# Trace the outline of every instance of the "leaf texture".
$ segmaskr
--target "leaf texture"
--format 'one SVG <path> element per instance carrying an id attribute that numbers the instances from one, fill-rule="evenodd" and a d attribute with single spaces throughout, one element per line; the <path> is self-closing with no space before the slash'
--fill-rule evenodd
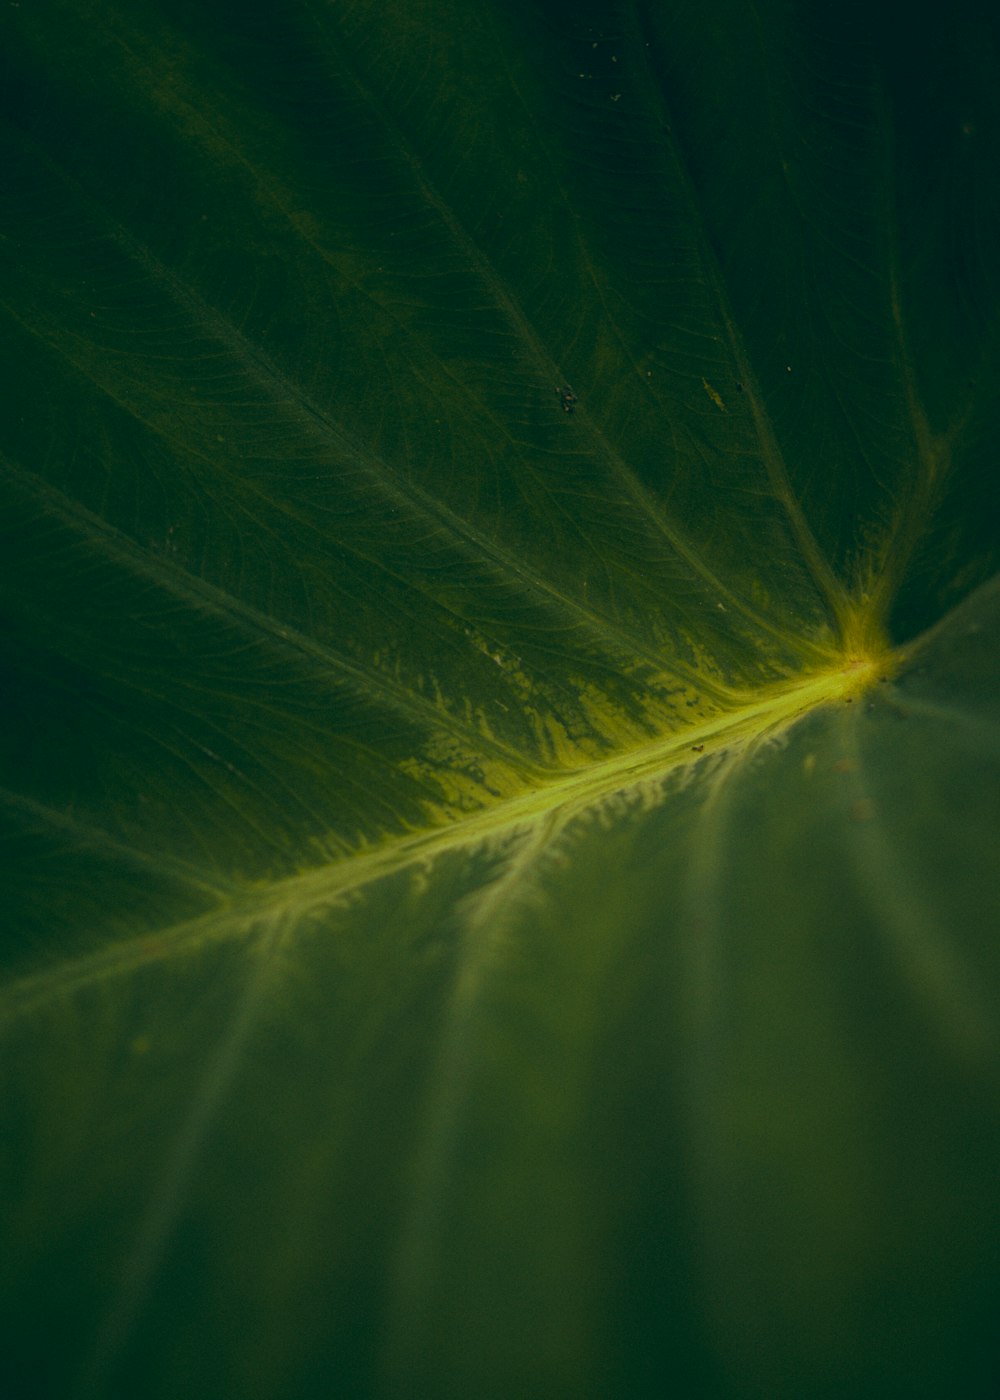
<path id="1" fill-rule="evenodd" d="M 998 25 L 988 8 L 962 0 L 944 21 L 847 5 L 474 2 L 118 5 L 68 1 L 5 13 L 0 249 L 2 584 L 3 1166 L 7 1351 L 16 1396 L 549 1397 L 986 1395 L 996 1278 L 998 816 L 996 374 L 1000 360 Z"/>

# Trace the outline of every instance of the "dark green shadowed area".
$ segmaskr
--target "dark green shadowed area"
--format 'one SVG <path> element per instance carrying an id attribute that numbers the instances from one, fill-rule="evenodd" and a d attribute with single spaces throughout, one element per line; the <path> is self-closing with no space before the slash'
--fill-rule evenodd
<path id="1" fill-rule="evenodd" d="M 1000 769 L 1000 499 L 996 463 L 1000 306 L 1000 29 L 992 6 L 965 0 L 927 18 L 901 5 L 500 0 L 303 0 L 264 5 L 11 3 L 0 18 L 0 1200 L 0 1389 L 15 1400 L 521 1400 L 984 1400 L 996 1391 Z"/>

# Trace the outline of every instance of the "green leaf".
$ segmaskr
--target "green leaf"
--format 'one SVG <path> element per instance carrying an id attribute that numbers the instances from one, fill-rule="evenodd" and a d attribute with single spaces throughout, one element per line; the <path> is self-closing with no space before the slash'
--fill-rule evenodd
<path id="1" fill-rule="evenodd" d="M 0 1166 L 5 1392 L 17 1396 L 396 1400 L 986 1396 L 996 1375 L 1000 739 L 997 431 L 1000 427 L 1000 31 L 991 7 L 963 0 L 929 19 L 900 6 L 416 0 L 238 4 L 9 4 L 3 15 L 0 489 L 3 540 L 0 813 L 4 901 Z"/>

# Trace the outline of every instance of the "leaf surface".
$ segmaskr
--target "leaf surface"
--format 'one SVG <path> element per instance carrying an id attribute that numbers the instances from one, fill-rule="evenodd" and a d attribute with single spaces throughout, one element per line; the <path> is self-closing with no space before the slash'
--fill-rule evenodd
<path id="1" fill-rule="evenodd" d="M 96 5 L 78 1 L 6 12 L 0 259 L 4 637 L 0 770 L 4 887 L 4 1198 L 13 1204 L 3 1263 L 17 1394 L 260 1396 L 758 1396 L 979 1393 L 996 1286 L 998 677 L 996 424 L 999 290 L 997 21 L 968 0 L 939 27 L 844 6 L 489 3 Z"/>

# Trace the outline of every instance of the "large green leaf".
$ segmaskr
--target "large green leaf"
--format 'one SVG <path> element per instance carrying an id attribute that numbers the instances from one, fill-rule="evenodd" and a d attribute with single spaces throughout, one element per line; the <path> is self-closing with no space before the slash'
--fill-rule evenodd
<path id="1" fill-rule="evenodd" d="M 267 5 L 22 1 L 3 13 L 2 411 L 4 1038 L 2 1176 L 5 1395 L 37 1396 L 445 1398 L 986 1396 L 994 1393 L 1000 1239 L 997 982 L 1000 909 L 1000 605 L 996 447 L 1000 425 L 1000 71 L 995 7 L 959 0 L 931 22 L 897 5 L 503 0 L 300 0 Z"/>

